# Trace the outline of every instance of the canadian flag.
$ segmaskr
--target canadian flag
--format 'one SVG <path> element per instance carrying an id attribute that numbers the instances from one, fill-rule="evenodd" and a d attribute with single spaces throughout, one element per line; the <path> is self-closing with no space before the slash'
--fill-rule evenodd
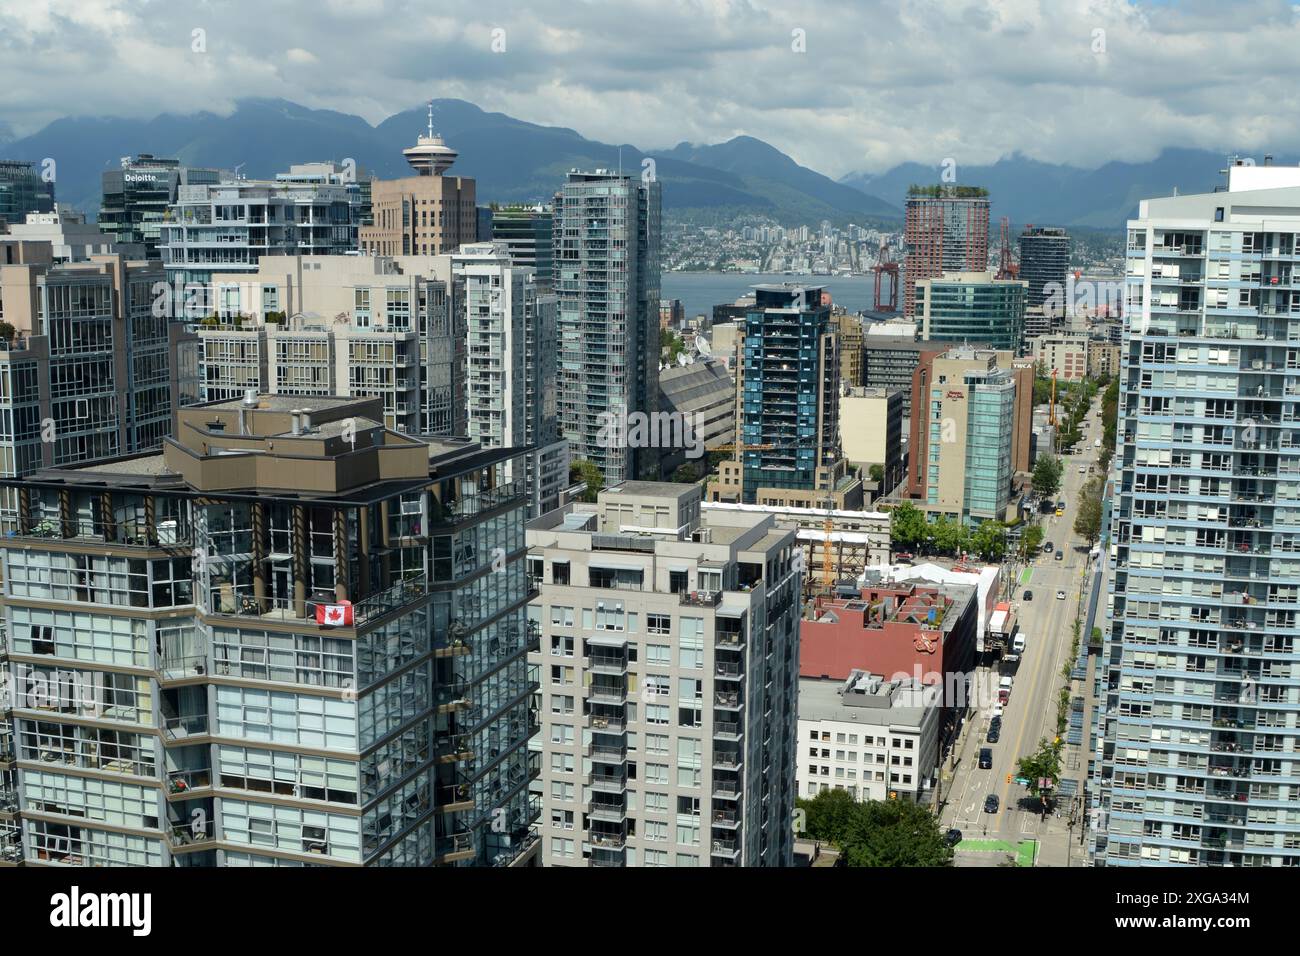
<path id="1" fill-rule="evenodd" d="M 350 626 L 354 624 L 353 608 L 350 601 L 342 601 L 336 604 L 316 604 L 316 623 L 329 626 Z"/>

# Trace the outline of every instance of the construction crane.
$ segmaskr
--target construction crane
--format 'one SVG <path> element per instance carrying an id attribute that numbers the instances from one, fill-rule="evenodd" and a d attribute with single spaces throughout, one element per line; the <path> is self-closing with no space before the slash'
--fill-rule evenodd
<path id="1" fill-rule="evenodd" d="M 893 261 L 888 246 L 882 242 L 878 262 L 872 269 L 874 276 L 874 311 L 880 311 L 897 312 L 898 308 L 899 264 Z M 882 292 L 882 278 L 883 274 L 888 274 L 890 278 L 888 301 L 886 306 Z"/>
<path id="2" fill-rule="evenodd" d="M 1018 277 L 1018 265 L 1012 261 L 1009 217 L 1003 216 L 1001 220 L 1000 267 L 996 277 L 1000 279 L 1014 279 Z"/>
<path id="3" fill-rule="evenodd" d="M 1057 369 L 1053 367 L 1052 374 L 1052 380 L 1049 410 L 1049 424 L 1054 428 L 1057 423 L 1055 412 L 1056 401 Z"/>

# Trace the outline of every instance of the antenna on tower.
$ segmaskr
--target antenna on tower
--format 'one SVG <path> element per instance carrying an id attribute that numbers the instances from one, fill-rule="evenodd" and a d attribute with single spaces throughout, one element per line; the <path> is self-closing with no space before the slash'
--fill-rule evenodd
<path id="1" fill-rule="evenodd" d="M 433 129 L 433 106 L 432 101 L 428 101 L 428 134 L 429 138 L 432 138 L 434 134 Z"/>

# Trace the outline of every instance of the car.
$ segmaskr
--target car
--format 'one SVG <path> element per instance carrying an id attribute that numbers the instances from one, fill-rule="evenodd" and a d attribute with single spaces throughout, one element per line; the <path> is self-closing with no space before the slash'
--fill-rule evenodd
<path id="1" fill-rule="evenodd" d="M 1064 508 L 1058 508 L 1054 513 L 1056 517 L 1060 517 L 1064 516 Z"/>
<path id="2" fill-rule="evenodd" d="M 1058 590 L 1056 593 L 1056 597 L 1058 600 L 1062 600 L 1066 599 L 1066 592 L 1063 590 Z"/>
<path id="3" fill-rule="evenodd" d="M 1000 801 L 996 794 L 987 794 L 984 806 L 984 813 L 996 814 L 1000 806 Z"/>
<path id="4" fill-rule="evenodd" d="M 901 552 L 897 554 L 896 553 L 895 558 L 900 561 L 911 561 L 914 559 L 914 555 L 910 553 L 905 552 Z"/>
<path id="5" fill-rule="evenodd" d="M 1058 511 L 1064 511 L 1066 508 L 1066 501 L 1062 500 L 1057 502 L 1057 507 Z"/>
<path id="6" fill-rule="evenodd" d="M 1027 590 L 1023 592 L 1023 601 L 1032 601 L 1033 597 L 1033 593 L 1032 590 Z"/>
<path id="7" fill-rule="evenodd" d="M 991 726 L 986 736 L 986 742 L 990 744 L 995 744 L 999 742 L 1000 736 L 1000 728 Z"/>
<path id="8" fill-rule="evenodd" d="M 945 845 L 950 848 L 954 847 L 961 842 L 963 836 L 961 830 L 953 828 L 948 830 L 945 835 L 944 840 Z"/>
<path id="9" fill-rule="evenodd" d="M 1089 467 L 1081 464 L 1078 468 L 1078 474 L 1085 474 Z"/>
<path id="10" fill-rule="evenodd" d="M 1054 545 L 1049 541 L 1042 544 L 1042 552 L 1046 554 L 1052 553 L 1054 549 Z"/>
<path id="11" fill-rule="evenodd" d="M 980 749 L 979 756 L 978 765 L 980 769 L 991 769 L 992 765 L 992 750 L 986 747 Z"/>
<path id="12" fill-rule="evenodd" d="M 996 722 L 1000 722 L 1003 715 L 1004 709 L 1002 704 L 996 704 L 992 712 L 992 720 Z"/>
<path id="13" fill-rule="evenodd" d="M 1054 560 L 1059 561 L 1064 561 L 1064 552 L 1057 551 L 1054 556 Z"/>

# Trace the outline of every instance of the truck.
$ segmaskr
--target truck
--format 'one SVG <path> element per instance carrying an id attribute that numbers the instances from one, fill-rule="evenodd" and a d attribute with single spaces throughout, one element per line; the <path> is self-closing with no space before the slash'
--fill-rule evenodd
<path id="1" fill-rule="evenodd" d="M 998 699 L 1000 704 L 1006 705 L 1009 700 L 1009 698 L 1013 684 L 1013 678 L 1009 675 L 1002 677 L 999 683 Z"/>
<path id="2" fill-rule="evenodd" d="M 1015 634 L 1012 644 L 1012 652 L 1018 657 L 1023 654 L 1026 646 L 1026 635 L 1022 632 Z"/>

